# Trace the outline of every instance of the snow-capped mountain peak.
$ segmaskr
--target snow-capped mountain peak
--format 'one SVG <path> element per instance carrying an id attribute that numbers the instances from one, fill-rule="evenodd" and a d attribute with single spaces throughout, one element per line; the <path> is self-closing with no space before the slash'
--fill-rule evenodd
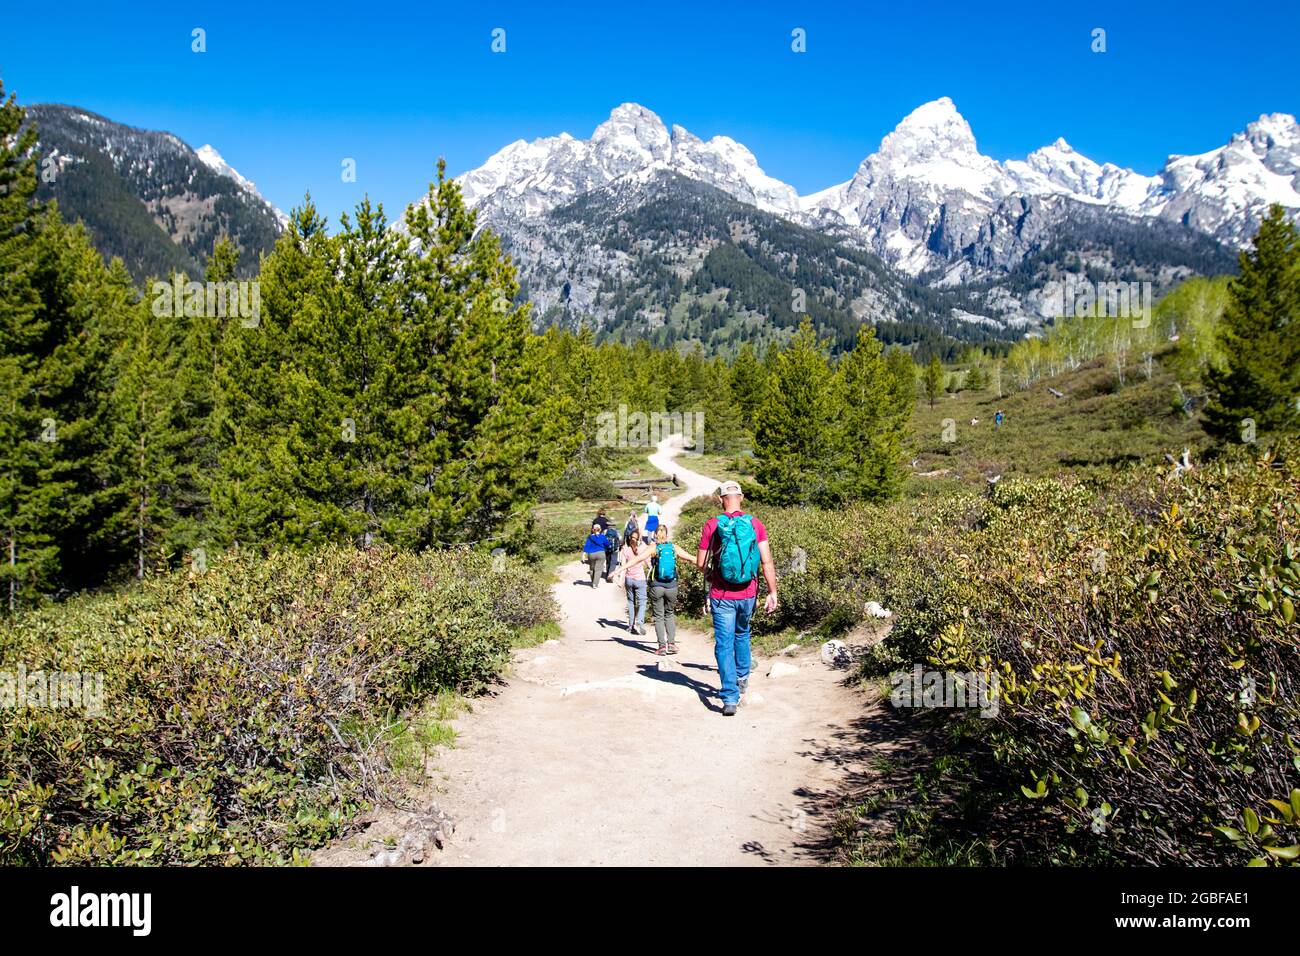
<path id="1" fill-rule="evenodd" d="M 194 152 L 200 161 L 214 172 L 235 182 L 247 193 L 269 207 L 282 228 L 288 225 L 288 216 L 268 201 L 258 192 L 254 183 L 243 176 L 227 162 L 211 144 L 205 144 Z"/>
<path id="2" fill-rule="evenodd" d="M 1249 123 L 1244 131 L 1234 136 L 1234 140 L 1239 137 L 1250 142 L 1258 153 L 1270 152 L 1276 149 L 1289 150 L 1300 148 L 1300 125 L 1294 116 L 1282 113 L 1262 114 L 1258 120 Z"/>
<path id="3" fill-rule="evenodd" d="M 240 174 L 226 162 L 219 152 L 211 144 L 205 144 L 195 151 L 198 158 L 207 166 L 215 172 L 233 180 L 247 191 L 255 191 L 255 185 Z"/>
<path id="4" fill-rule="evenodd" d="M 882 140 L 879 149 L 862 163 L 848 192 L 857 196 L 859 208 L 863 197 L 880 189 L 886 183 L 906 184 L 905 191 L 935 199 L 943 195 L 962 193 L 985 200 L 997 200 L 1013 188 L 996 162 L 978 152 L 973 131 L 950 98 L 942 97 L 915 108 Z"/>
<path id="5" fill-rule="evenodd" d="M 668 126 L 655 112 L 635 102 L 617 105 L 586 141 L 566 134 L 509 144 L 478 168 L 458 177 L 469 205 L 479 208 L 485 223 L 507 229 L 512 222 L 541 216 L 593 190 L 619 186 L 625 202 L 635 202 L 638 191 L 667 171 L 710 185 L 739 200 L 815 228 L 842 231 L 912 276 L 940 269 L 948 282 L 1013 266 L 1045 233 L 1086 205 L 1094 215 L 1161 219 L 1239 246 L 1246 243 L 1270 202 L 1300 210 L 1300 128 L 1292 115 L 1263 114 L 1225 145 L 1200 155 L 1170 157 L 1158 175 L 1150 176 L 1088 157 L 1061 137 L 1020 159 L 1000 162 L 979 152 L 972 128 L 951 98 L 944 96 L 916 107 L 889 132 L 848 181 L 800 198 L 792 187 L 766 174 L 749 148 L 725 134 L 703 140 L 680 125 Z"/>
<path id="6" fill-rule="evenodd" d="M 1275 203 L 1291 209 L 1300 208 L 1300 133 L 1294 117 L 1287 114 L 1265 114 L 1232 137 L 1226 145 L 1201 154 L 1170 157 L 1162 171 L 1162 193 L 1149 204 L 1151 212 L 1167 218 L 1177 218 L 1196 229 L 1239 246 L 1246 244 L 1268 207 Z"/>
<path id="7" fill-rule="evenodd" d="M 657 114 L 637 104 L 625 103 L 615 108 L 607 120 L 599 125 L 589 142 L 614 177 L 634 171 L 657 161 L 666 161 L 672 153 L 672 143 L 668 128 Z"/>
<path id="8" fill-rule="evenodd" d="M 882 140 L 878 154 L 904 159 L 925 160 L 943 156 L 954 157 L 978 156 L 974 134 L 965 118 L 958 112 L 952 100 L 945 96 L 917 107 L 910 113 Z"/>
<path id="9" fill-rule="evenodd" d="M 1128 211 L 1137 211 L 1160 187 L 1160 177 L 1147 177 L 1109 163 L 1099 164 L 1077 151 L 1061 136 L 1053 143 L 1032 152 L 1024 161 L 1010 160 L 1002 165 L 1015 184 L 1015 189 L 1028 195 L 1063 195 L 1079 201 L 1115 206 Z"/>
<path id="10" fill-rule="evenodd" d="M 1300 210 L 1300 128 L 1289 114 L 1264 114 L 1223 147 L 1196 156 L 1171 156 L 1158 176 L 1148 176 L 1108 163 L 1099 163 L 1077 151 L 1062 137 L 1024 158 L 1000 163 L 978 152 L 972 130 L 948 97 L 918 106 L 883 139 L 879 150 L 866 158 L 851 181 L 800 200 L 806 221 L 860 230 L 870 248 L 911 274 L 949 266 L 956 257 L 983 259 L 975 268 L 1014 261 L 1018 245 L 1010 235 L 1020 230 L 1025 210 L 1037 210 L 1048 218 L 1068 215 L 1069 203 L 1082 203 L 1130 216 L 1152 217 L 1187 226 L 1233 245 L 1244 246 L 1271 202 Z"/>
<path id="11" fill-rule="evenodd" d="M 770 211 L 794 212 L 799 201 L 795 189 L 765 174 L 748 148 L 723 135 L 704 141 L 678 124 L 670 129 L 656 113 L 634 102 L 615 106 L 606 120 L 597 126 L 589 140 L 576 139 L 566 133 L 529 142 L 517 141 L 497 152 L 482 166 L 458 177 L 468 205 L 487 207 L 490 214 L 529 217 L 543 214 L 582 194 L 625 177 L 644 176 L 656 170 L 668 170 L 710 184 L 739 199 Z"/>

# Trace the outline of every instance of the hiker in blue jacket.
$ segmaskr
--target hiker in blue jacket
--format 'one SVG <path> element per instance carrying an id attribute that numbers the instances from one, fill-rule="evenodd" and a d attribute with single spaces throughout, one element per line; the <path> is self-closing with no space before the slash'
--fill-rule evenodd
<path id="1" fill-rule="evenodd" d="M 694 563 L 695 555 L 673 544 L 669 528 L 661 523 L 656 529 L 655 546 L 636 558 L 632 563 L 650 562 L 649 585 L 649 598 L 653 609 L 659 655 L 676 655 L 678 651 L 675 640 L 676 609 L 678 594 L 678 560 Z"/>
<path id="2" fill-rule="evenodd" d="M 592 523 L 591 532 L 584 543 L 582 551 L 583 559 L 587 562 L 590 572 L 590 586 L 595 589 L 604 575 L 607 541 L 598 524 Z"/>

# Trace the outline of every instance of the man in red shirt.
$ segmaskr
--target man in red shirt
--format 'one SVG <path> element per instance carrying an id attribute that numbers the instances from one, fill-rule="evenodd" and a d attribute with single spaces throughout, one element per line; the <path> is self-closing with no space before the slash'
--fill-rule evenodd
<path id="1" fill-rule="evenodd" d="M 720 677 L 724 716 L 734 716 L 741 698 L 746 691 L 751 667 L 751 620 L 755 610 L 758 588 L 757 575 L 759 568 L 755 567 L 752 579 L 745 583 L 724 579 L 719 552 L 723 536 L 718 532 L 719 517 L 710 519 L 703 527 L 697 555 L 697 567 L 706 574 L 710 586 L 709 597 L 714 631 L 715 653 Z M 778 607 L 776 573 L 765 526 L 757 519 L 741 511 L 743 496 L 738 482 L 728 481 L 719 488 L 717 494 L 729 526 L 739 522 L 751 525 L 759 560 L 768 591 L 764 606 L 766 612 L 773 613 Z M 748 541 L 748 527 L 741 532 Z"/>

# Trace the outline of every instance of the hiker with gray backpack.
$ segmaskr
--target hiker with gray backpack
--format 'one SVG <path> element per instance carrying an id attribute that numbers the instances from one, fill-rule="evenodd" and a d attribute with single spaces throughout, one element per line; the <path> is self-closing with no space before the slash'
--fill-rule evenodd
<path id="1" fill-rule="evenodd" d="M 751 621 L 756 608 L 760 567 L 767 586 L 764 610 L 772 614 L 778 607 L 776 572 L 765 527 L 762 522 L 741 510 L 743 494 L 737 481 L 726 481 L 717 491 L 723 512 L 703 526 L 695 564 L 706 574 L 709 585 L 709 598 L 714 634 L 715 655 L 719 672 L 724 716 L 734 716 L 741 699 L 746 692 L 751 668 Z"/>

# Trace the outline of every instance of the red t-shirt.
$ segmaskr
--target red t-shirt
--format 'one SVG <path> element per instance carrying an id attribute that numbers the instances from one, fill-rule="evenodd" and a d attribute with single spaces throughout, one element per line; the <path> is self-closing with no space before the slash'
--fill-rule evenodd
<path id="1" fill-rule="evenodd" d="M 757 597 L 757 574 L 747 587 L 739 589 L 729 588 L 721 576 L 720 570 L 715 565 L 709 568 L 710 599 L 744 599 Z M 709 519 L 703 527 L 699 548 L 705 550 L 709 549 L 712 538 L 717 526 L 717 517 Z M 761 543 L 768 540 L 765 527 L 759 519 L 753 518 L 752 522 L 757 542 Z M 727 513 L 734 518 L 745 514 L 740 511 Z"/>

